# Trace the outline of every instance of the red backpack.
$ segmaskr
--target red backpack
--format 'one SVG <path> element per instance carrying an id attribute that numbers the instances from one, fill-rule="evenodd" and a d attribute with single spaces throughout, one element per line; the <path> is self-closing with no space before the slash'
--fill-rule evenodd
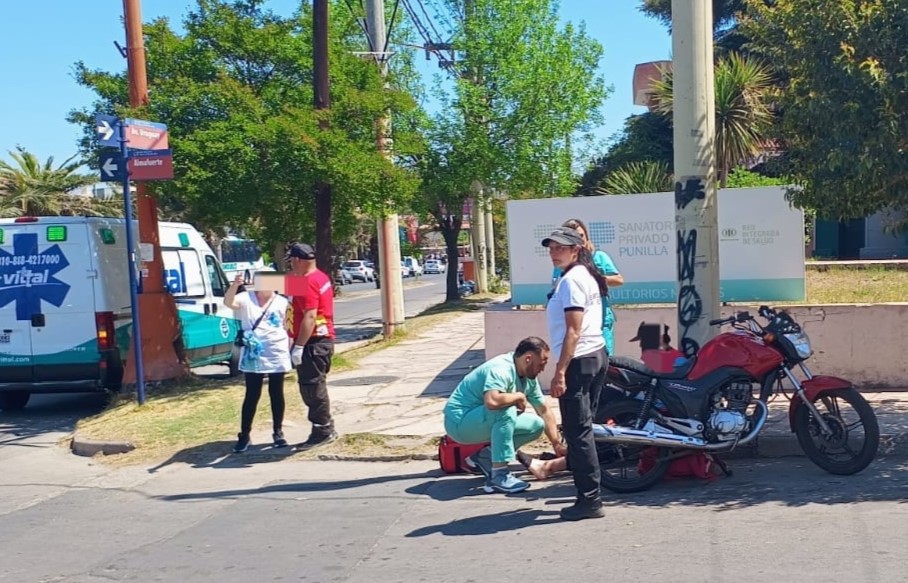
<path id="1" fill-rule="evenodd" d="M 468 457 L 483 448 L 489 445 L 488 442 L 476 444 L 462 444 L 445 435 L 441 438 L 438 448 L 438 458 L 442 471 L 449 474 L 464 473 L 467 471 L 463 466 L 463 461 Z"/>

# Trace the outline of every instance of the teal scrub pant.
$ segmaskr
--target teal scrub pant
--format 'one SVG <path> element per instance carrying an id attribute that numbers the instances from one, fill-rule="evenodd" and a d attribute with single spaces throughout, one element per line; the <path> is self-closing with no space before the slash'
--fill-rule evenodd
<path id="1" fill-rule="evenodd" d="M 491 441 L 491 456 L 493 463 L 508 463 L 515 459 L 517 449 L 537 439 L 544 431 L 544 422 L 541 417 L 528 411 L 518 414 L 517 408 L 513 406 L 496 410 L 489 410 L 484 405 L 467 411 L 461 415 L 445 412 L 445 432 L 458 443 L 470 444 Z"/>

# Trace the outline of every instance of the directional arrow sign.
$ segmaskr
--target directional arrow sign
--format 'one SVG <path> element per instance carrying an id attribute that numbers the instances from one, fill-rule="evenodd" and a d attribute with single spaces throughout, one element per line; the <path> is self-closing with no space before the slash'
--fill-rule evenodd
<path id="1" fill-rule="evenodd" d="M 114 116 L 103 114 L 96 114 L 95 119 L 96 133 L 99 143 L 103 147 L 118 147 L 117 127 L 119 122 L 118 118 Z"/>
<path id="2" fill-rule="evenodd" d="M 119 152 L 102 152 L 99 159 L 100 177 L 102 182 L 120 181 L 123 177 L 124 165 Z"/>

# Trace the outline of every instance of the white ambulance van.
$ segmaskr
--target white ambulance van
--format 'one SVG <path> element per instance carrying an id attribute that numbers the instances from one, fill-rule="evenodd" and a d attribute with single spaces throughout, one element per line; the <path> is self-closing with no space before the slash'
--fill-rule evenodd
<path id="1" fill-rule="evenodd" d="M 124 219 L 84 217 L 23 217 L 0 220 L 0 410 L 23 409 L 32 393 L 88 392 L 119 389 L 130 344 L 131 316 L 125 225 Z M 159 223 L 159 232 L 164 264 L 164 283 L 176 300 L 182 331 L 182 352 L 191 367 L 232 361 L 231 371 L 235 373 L 236 357 L 233 344 L 239 325 L 231 311 L 223 306 L 223 296 L 229 284 L 212 250 L 193 226 L 179 223 Z"/>

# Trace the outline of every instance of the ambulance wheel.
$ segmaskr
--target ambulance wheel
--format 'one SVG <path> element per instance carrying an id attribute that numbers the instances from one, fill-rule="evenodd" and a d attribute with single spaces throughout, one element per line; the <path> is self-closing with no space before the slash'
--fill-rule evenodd
<path id="1" fill-rule="evenodd" d="M 24 408 L 28 402 L 31 394 L 27 391 L 19 390 L 17 391 L 0 392 L 0 410 L 5 411 L 18 411 Z"/>
<path id="2" fill-rule="evenodd" d="M 238 376 L 241 372 L 239 368 L 240 356 L 240 350 L 238 347 L 234 346 L 232 350 L 231 356 L 228 362 L 229 371 L 228 372 L 229 376 L 232 377 Z"/>

